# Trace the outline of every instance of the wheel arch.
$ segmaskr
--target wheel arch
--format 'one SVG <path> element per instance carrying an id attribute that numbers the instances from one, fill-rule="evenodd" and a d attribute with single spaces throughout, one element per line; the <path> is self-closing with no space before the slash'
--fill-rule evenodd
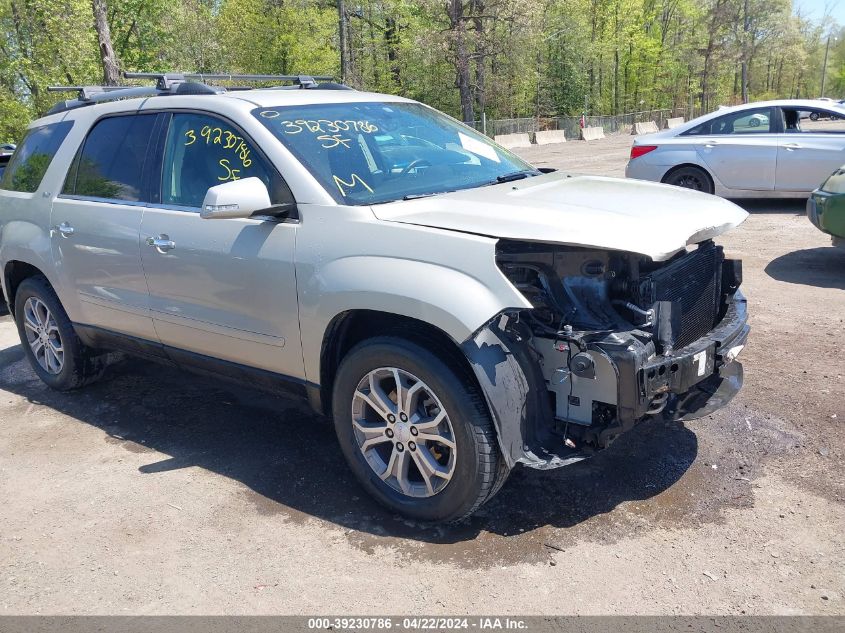
<path id="1" fill-rule="evenodd" d="M 408 316 L 384 311 L 365 309 L 351 309 L 336 315 L 329 324 L 324 333 L 320 351 L 320 384 L 318 389 L 312 390 L 311 405 L 324 415 L 331 415 L 331 406 L 335 377 L 343 358 L 358 344 L 369 339 L 384 336 L 395 336 L 409 340 L 425 347 L 445 362 L 455 365 L 475 383 L 476 388 L 480 389 L 468 360 L 461 350 L 459 343 L 443 330 L 427 322 Z"/>
<path id="2" fill-rule="evenodd" d="M 6 300 L 9 312 L 14 316 L 15 308 L 15 298 L 17 290 L 21 283 L 28 278 L 36 276 L 45 276 L 52 287 L 55 287 L 43 270 L 32 264 L 24 261 L 16 260 L 10 260 L 4 265 L 2 277 L 3 285 L 2 289 Z"/>

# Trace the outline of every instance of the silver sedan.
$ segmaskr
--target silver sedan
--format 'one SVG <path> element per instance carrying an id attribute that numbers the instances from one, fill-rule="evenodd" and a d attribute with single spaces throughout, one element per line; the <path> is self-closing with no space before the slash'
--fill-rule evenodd
<path id="1" fill-rule="evenodd" d="M 835 103 L 817 100 L 779 100 L 747 104 L 723 109 L 698 118 L 673 129 L 636 137 L 626 170 L 627 177 L 666 183 L 712 193 L 729 198 L 780 197 L 806 197 L 833 171 L 845 163 L 845 107 Z M 812 121 L 801 117 L 806 112 L 816 115 Z"/>

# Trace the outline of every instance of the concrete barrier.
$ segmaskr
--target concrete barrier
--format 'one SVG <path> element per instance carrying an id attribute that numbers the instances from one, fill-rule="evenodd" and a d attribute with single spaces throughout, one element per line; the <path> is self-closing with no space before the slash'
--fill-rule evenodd
<path id="1" fill-rule="evenodd" d="M 671 129 L 675 128 L 685 123 L 684 117 L 679 117 L 675 118 L 668 118 L 666 121 L 666 128 Z"/>
<path id="2" fill-rule="evenodd" d="M 603 127 L 598 126 L 596 127 L 587 127 L 581 128 L 581 139 L 587 141 L 596 140 L 600 139 L 605 138 Z"/>
<path id="3" fill-rule="evenodd" d="M 566 142 L 565 130 L 554 130 L 552 131 L 540 131 L 535 133 L 535 143 L 538 145 L 543 145 L 561 143 Z"/>
<path id="4" fill-rule="evenodd" d="M 496 135 L 494 138 L 495 142 L 508 149 L 531 147 L 531 142 L 528 133 L 516 133 L 512 134 Z"/>
<path id="5" fill-rule="evenodd" d="M 657 125 L 654 121 L 647 121 L 645 122 L 639 122 L 635 123 L 632 130 L 632 134 L 637 135 L 647 134 L 654 133 L 659 131 Z"/>

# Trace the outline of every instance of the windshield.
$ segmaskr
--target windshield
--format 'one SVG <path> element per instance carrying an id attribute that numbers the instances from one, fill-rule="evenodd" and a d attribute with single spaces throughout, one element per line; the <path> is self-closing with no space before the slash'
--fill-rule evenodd
<path id="1" fill-rule="evenodd" d="M 353 205 L 373 204 L 486 185 L 518 175 L 532 175 L 538 173 L 528 164 L 475 131 L 432 109 L 417 103 L 343 103 L 257 108 L 253 113 L 309 170 L 338 202 Z"/>

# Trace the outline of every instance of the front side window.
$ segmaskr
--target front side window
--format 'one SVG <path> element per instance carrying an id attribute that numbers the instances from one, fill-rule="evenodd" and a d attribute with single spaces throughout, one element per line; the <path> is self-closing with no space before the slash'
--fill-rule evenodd
<path id="1" fill-rule="evenodd" d="M 514 177 L 526 177 L 538 173 L 528 164 L 479 133 L 430 108 L 414 103 L 363 102 L 262 108 L 253 110 L 253 115 L 303 163 L 326 190 L 339 202 L 353 205 L 377 203 L 492 184 Z"/>
<path id="2" fill-rule="evenodd" d="M 162 204 L 200 208 L 208 189 L 226 182 L 256 176 L 267 186 L 273 205 L 292 202 L 290 191 L 279 176 L 256 150 L 252 142 L 232 126 L 217 117 L 200 113 L 173 113 L 166 144 L 162 177 Z"/>
<path id="3" fill-rule="evenodd" d="M 29 130 L 23 140 L 14 152 L 4 171 L 0 185 L 2 189 L 32 193 L 37 190 L 53 158 L 72 127 L 73 123 L 69 121 L 65 121 L 34 128 Z"/>
<path id="4" fill-rule="evenodd" d="M 790 133 L 835 134 L 845 134 L 845 112 L 840 114 L 835 112 L 824 110 L 799 110 L 795 108 L 783 108 L 786 132 Z"/>
<path id="5" fill-rule="evenodd" d="M 684 133 L 685 136 L 708 135 L 728 135 L 763 134 L 777 131 L 772 108 L 760 108 L 736 112 L 712 119 L 692 128 Z"/>
<path id="6" fill-rule="evenodd" d="M 125 201 L 143 201 L 145 197 L 142 184 L 144 168 L 148 148 L 157 114 L 141 114 L 108 117 L 97 122 L 89 133 L 68 174 L 63 193 L 73 195 Z"/>

